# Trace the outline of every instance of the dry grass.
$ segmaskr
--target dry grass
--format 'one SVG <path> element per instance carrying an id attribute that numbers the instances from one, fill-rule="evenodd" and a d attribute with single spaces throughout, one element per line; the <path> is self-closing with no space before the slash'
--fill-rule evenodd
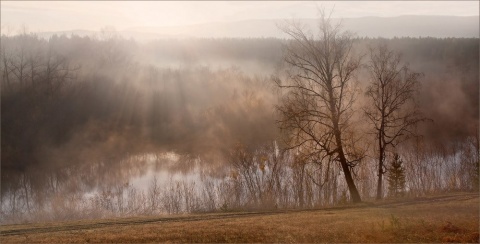
<path id="1" fill-rule="evenodd" d="M 0 238 L 1 243 L 27 242 L 54 243 L 75 243 L 166 242 L 179 242 L 183 243 L 198 242 L 222 242 L 270 242 L 343 242 L 353 242 L 357 243 L 374 242 L 400 242 L 404 243 L 413 242 L 479 242 L 479 200 L 478 195 L 468 197 L 451 197 L 447 199 L 433 201 L 397 203 L 369 207 L 305 211 L 282 213 L 271 213 L 258 215 L 232 216 L 217 214 L 201 215 L 206 218 L 202 220 L 194 216 L 184 216 L 182 220 L 129 224 L 133 221 L 155 221 L 155 218 L 140 218 L 96 221 L 90 221 L 49 224 L 52 229 L 44 233 L 36 233 L 32 231 L 8 236 L 3 235 L 10 230 L 19 230 L 35 227 L 43 227 L 47 225 L 25 225 L 1 226 L 0 229 L 3 233 Z M 58 229 L 69 225 L 86 227 L 60 231 Z M 107 223 L 103 226 L 97 223 Z M 119 223 L 112 226 L 108 224 Z"/>

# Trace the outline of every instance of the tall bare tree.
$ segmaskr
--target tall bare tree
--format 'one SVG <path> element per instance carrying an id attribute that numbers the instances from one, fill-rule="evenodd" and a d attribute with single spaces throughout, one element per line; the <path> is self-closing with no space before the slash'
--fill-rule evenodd
<path id="1" fill-rule="evenodd" d="M 352 177 L 351 169 L 360 159 L 357 154 L 348 152 L 347 139 L 344 133 L 349 129 L 351 117 L 353 113 L 352 106 L 355 100 L 355 85 L 353 77 L 360 64 L 360 58 L 356 58 L 352 53 L 353 38 L 351 34 L 341 30 L 340 24 L 333 24 L 331 19 L 324 10 L 320 10 L 319 32 L 315 35 L 306 31 L 300 26 L 293 22 L 281 28 L 292 39 L 287 43 L 284 59 L 288 67 L 287 78 L 283 81 L 275 79 L 278 86 L 288 91 L 283 98 L 282 103 L 277 107 L 281 117 L 279 122 L 282 129 L 288 131 L 290 149 L 294 149 L 312 161 L 318 163 L 329 163 L 339 162 L 344 174 L 352 202 L 360 202 L 361 199 Z"/>
<path id="2" fill-rule="evenodd" d="M 425 120 L 421 114 L 415 100 L 415 93 L 418 88 L 418 80 L 421 74 L 413 72 L 409 69 L 407 65 L 402 65 L 400 55 L 388 49 L 387 46 L 382 44 L 377 48 L 370 48 L 370 61 L 368 66 L 371 80 L 366 92 L 369 103 L 364 109 L 366 116 L 373 126 L 375 135 L 378 145 L 378 177 L 376 198 L 380 200 L 383 196 L 383 176 L 386 172 L 385 160 L 389 148 L 394 147 L 411 136 L 415 134 L 413 126 L 419 122 Z"/>

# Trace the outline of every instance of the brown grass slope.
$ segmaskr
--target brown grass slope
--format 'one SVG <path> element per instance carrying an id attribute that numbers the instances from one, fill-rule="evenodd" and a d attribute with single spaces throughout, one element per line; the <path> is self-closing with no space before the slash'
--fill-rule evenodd
<path id="1" fill-rule="evenodd" d="M 247 242 L 300 242 L 304 243 L 321 242 L 351 242 L 355 243 L 378 242 L 390 243 L 395 242 L 409 243 L 416 242 L 479 242 L 479 194 L 454 194 L 397 201 L 386 201 L 377 203 L 321 209 L 261 212 L 225 213 L 194 215 L 143 217 L 88 221 L 75 221 L 71 222 L 0 226 L 0 243 L 101 243 L 178 242 L 183 243 L 200 242 L 204 243 Z"/>

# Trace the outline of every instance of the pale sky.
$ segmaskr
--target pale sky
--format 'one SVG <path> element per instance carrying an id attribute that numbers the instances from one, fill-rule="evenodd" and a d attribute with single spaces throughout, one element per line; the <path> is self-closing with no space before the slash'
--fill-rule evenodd
<path id="1" fill-rule="evenodd" d="M 1 17 L 2 31 L 16 29 L 23 25 L 27 26 L 29 31 L 57 31 L 83 29 L 88 30 L 98 30 L 106 26 L 112 26 L 119 30 L 125 30 L 133 27 L 146 26 L 169 26 L 188 25 L 212 22 L 223 22 L 256 19 L 313 18 L 317 17 L 317 6 L 324 6 L 328 9 L 335 6 L 335 11 L 332 17 L 348 18 L 353 17 L 374 16 L 385 17 L 405 15 L 438 15 L 479 16 L 479 1 L 324 1 L 320 2 L 306 1 L 181 1 L 105 1 L 7 1 L 1 0 Z"/>

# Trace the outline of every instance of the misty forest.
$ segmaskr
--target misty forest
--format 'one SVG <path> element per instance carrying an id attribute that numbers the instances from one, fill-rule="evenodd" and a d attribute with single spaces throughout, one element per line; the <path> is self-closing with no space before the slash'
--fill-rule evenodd
<path id="1" fill-rule="evenodd" d="M 160 39 L 141 42 L 120 36 L 113 28 L 104 28 L 98 36 L 59 35 L 43 38 L 25 28 L 18 34 L 1 36 L 0 66 L 1 78 L 1 197 L 0 220 L 2 224 L 172 214 L 287 209 L 306 209 L 420 196 L 450 192 L 478 192 L 479 180 L 479 38 L 396 37 L 387 39 L 357 36 L 322 14 L 315 29 L 306 29 L 292 20 L 278 26 L 289 38 L 208 38 Z"/>

